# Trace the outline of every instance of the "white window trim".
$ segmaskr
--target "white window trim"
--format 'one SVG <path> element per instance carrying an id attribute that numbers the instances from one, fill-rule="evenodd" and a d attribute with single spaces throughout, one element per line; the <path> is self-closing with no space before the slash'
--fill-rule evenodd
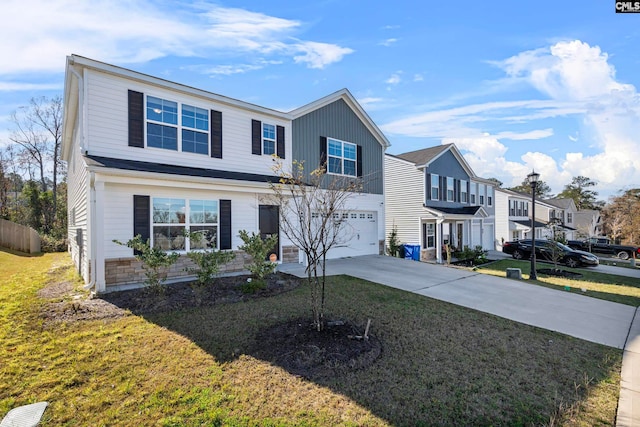
<path id="1" fill-rule="evenodd" d="M 186 198 L 178 197 L 157 196 L 151 197 L 150 210 L 151 208 L 150 217 L 151 221 L 150 244 L 154 248 L 155 242 L 154 226 L 169 226 L 182 227 L 185 231 L 190 229 L 193 226 L 214 226 L 217 228 L 215 248 L 210 248 L 212 249 L 219 250 L 220 240 L 220 199 L 208 199 Z M 154 201 L 158 199 L 185 200 L 185 223 L 158 223 L 154 222 L 154 217 L 153 213 Z M 216 216 L 218 220 L 216 223 L 191 223 L 190 218 L 190 202 L 195 200 L 215 201 L 217 204 L 217 209 Z M 191 249 L 190 238 L 185 236 L 185 249 L 175 250 L 168 249 L 167 252 L 175 252 L 183 254 L 193 251 L 194 252 L 202 251 L 205 249 Z"/>
<path id="2" fill-rule="evenodd" d="M 446 201 L 451 202 L 453 202 L 455 198 L 455 179 L 452 177 L 446 177 Z M 451 189 L 449 186 L 450 181 L 451 183 Z"/>
<path id="3" fill-rule="evenodd" d="M 468 193 L 467 188 L 467 181 L 465 180 L 460 180 L 460 202 L 463 203 L 468 203 L 469 201 Z"/>
<path id="4" fill-rule="evenodd" d="M 439 201 L 440 199 L 439 194 L 440 196 L 439 175 L 437 174 L 431 173 L 431 180 L 430 178 L 431 184 L 431 188 L 429 189 L 430 193 L 430 200 Z M 433 189 L 437 189 L 436 195 L 437 195 L 434 199 L 433 194 Z"/>
<path id="5" fill-rule="evenodd" d="M 148 146 L 147 123 L 150 123 L 175 128 L 177 133 L 177 145 L 176 152 L 191 154 L 199 156 L 203 156 L 206 154 L 188 151 L 183 151 L 182 145 L 182 129 L 202 133 L 207 135 L 207 150 L 206 157 L 211 154 L 210 140 L 211 142 L 211 128 L 210 109 L 195 103 L 182 102 L 157 95 L 144 93 L 144 105 L 143 109 L 144 113 L 144 138 L 145 148 L 167 151 L 174 151 L 174 150 L 151 146 Z M 148 98 L 150 97 L 157 98 L 166 101 L 175 102 L 177 105 L 177 125 L 159 121 L 148 118 L 147 114 Z M 207 131 L 182 125 L 183 120 L 182 115 L 184 105 L 201 109 L 207 111 L 207 119 L 208 127 Z"/>
<path id="6" fill-rule="evenodd" d="M 358 166 L 358 155 L 357 144 L 350 142 L 337 139 L 338 138 L 327 137 L 327 144 L 326 148 L 327 158 L 327 173 L 333 175 L 351 177 L 357 177 L 358 175 L 357 164 Z M 341 145 L 341 151 L 342 155 L 340 157 L 330 154 L 329 145 L 331 141 L 339 142 Z M 341 165 L 341 173 L 331 172 L 329 166 L 330 161 L 328 160 L 331 158 L 340 159 Z M 355 155 L 355 159 L 345 159 L 344 154 L 344 149 L 345 145 L 350 145 L 354 147 Z M 354 175 L 344 173 L 345 169 L 345 161 L 352 161 L 355 163 L 354 168 Z"/>
<path id="7" fill-rule="evenodd" d="M 277 153 L 277 126 L 274 124 L 263 122 L 262 121 L 262 126 L 261 130 L 262 134 L 262 154 L 265 155 L 273 155 Z M 264 136 L 265 126 L 269 126 L 273 127 L 274 133 L 274 138 L 268 138 Z M 266 140 L 273 143 L 273 153 L 267 153 L 265 149 L 265 144 Z"/>

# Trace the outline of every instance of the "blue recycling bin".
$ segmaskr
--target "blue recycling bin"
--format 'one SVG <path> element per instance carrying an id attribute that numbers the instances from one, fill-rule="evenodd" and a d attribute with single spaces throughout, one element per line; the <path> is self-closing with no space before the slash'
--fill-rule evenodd
<path id="1" fill-rule="evenodd" d="M 405 259 L 410 259 L 418 261 L 420 261 L 420 245 L 416 245 L 404 244 Z"/>

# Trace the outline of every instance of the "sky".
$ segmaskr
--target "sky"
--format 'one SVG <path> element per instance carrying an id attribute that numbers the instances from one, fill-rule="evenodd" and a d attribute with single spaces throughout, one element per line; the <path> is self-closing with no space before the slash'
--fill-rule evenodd
<path id="1" fill-rule="evenodd" d="M 454 142 L 478 177 L 500 179 L 506 188 L 520 184 L 533 169 L 557 194 L 576 176 L 585 176 L 596 182 L 601 201 L 640 184 L 640 14 L 616 14 L 614 0 L 586 0 L 581 2 L 535 1 L 373 1 L 357 0 L 283 1 L 55 0 L 2 0 L 0 7 L 0 147 L 8 143 L 12 125 L 10 115 L 34 97 L 63 95 L 65 56 L 76 54 L 270 108 L 288 111 L 347 87 L 392 144 L 387 153 L 396 154 Z"/>

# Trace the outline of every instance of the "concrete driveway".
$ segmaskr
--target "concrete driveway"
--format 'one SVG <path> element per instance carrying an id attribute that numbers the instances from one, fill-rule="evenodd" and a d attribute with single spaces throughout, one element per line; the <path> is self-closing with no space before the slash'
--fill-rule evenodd
<path id="1" fill-rule="evenodd" d="M 486 275 L 468 270 L 384 256 L 373 255 L 327 261 L 327 275 L 345 274 L 411 292 L 496 315 L 523 323 L 559 332 L 582 339 L 622 349 L 625 345 L 636 308 L 627 305 L 591 298 L 574 293 L 559 291 L 514 280 Z M 304 266 L 297 264 L 282 264 L 278 270 L 305 277 Z"/>

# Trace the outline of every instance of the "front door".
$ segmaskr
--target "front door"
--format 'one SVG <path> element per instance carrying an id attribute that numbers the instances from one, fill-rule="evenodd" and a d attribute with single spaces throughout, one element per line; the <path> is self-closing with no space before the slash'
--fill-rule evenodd
<path id="1" fill-rule="evenodd" d="M 259 231 L 262 239 L 270 237 L 271 235 L 279 233 L 279 207 L 274 205 L 259 205 Z M 279 261 L 280 259 L 280 254 L 279 250 L 280 244 L 280 237 L 278 234 L 278 241 L 272 250 L 267 255 L 267 260 L 274 253 Z"/>

